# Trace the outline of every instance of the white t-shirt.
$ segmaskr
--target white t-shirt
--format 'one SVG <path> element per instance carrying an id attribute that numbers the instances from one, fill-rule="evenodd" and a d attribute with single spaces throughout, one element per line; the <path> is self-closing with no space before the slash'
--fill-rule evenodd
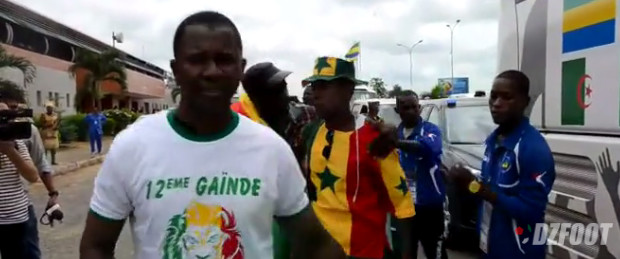
<path id="1" fill-rule="evenodd" d="M 163 111 L 156 114 L 145 116 L 122 132 L 115 139 L 96 179 L 90 207 L 92 213 L 104 219 L 121 220 L 129 217 L 134 240 L 135 258 L 143 259 L 202 258 L 273 258 L 272 239 L 273 216 L 293 216 L 308 206 L 308 199 L 305 193 L 305 182 L 292 151 L 285 141 L 270 129 L 235 113 L 233 123 L 223 132 L 209 137 L 192 135 L 173 118 L 173 111 Z"/>

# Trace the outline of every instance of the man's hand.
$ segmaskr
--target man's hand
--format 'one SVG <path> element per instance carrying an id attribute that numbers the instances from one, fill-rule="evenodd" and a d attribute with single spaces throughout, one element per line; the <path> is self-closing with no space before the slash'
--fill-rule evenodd
<path id="1" fill-rule="evenodd" d="M 25 150 L 18 150 L 18 142 L 12 141 L 0 141 L 0 153 L 6 155 L 10 161 L 15 167 L 18 173 L 28 181 L 32 183 L 36 182 L 39 177 L 38 172 L 31 160 L 26 150 L 26 146 L 19 142 L 20 147 Z"/>
<path id="2" fill-rule="evenodd" d="M 0 141 L 0 153 L 7 155 L 14 154 L 16 154 L 17 150 L 16 151 L 15 145 L 16 145 L 14 141 Z"/>
<path id="3" fill-rule="evenodd" d="M 397 136 L 396 132 L 397 132 L 395 127 L 384 123 L 380 123 L 382 124 L 378 125 L 379 136 L 374 139 L 371 143 L 368 150 L 370 155 L 374 157 L 383 158 L 387 157 L 396 147 L 397 143 Z"/>
<path id="4" fill-rule="evenodd" d="M 463 165 L 459 163 L 456 164 L 456 165 L 449 169 L 447 175 L 449 180 L 455 183 L 459 187 L 467 189 L 469 183 L 475 179 L 475 176 Z"/>
<path id="5" fill-rule="evenodd" d="M 277 222 L 291 240 L 293 253 L 297 258 L 320 259 L 326 258 L 335 259 L 342 259 L 346 258 L 343 248 L 336 242 L 322 225 L 314 213 L 313 209 L 309 205 L 305 209 L 294 215 L 286 217 L 276 217 Z"/>
<path id="6" fill-rule="evenodd" d="M 58 195 L 52 195 L 48 200 L 46 208 L 52 207 L 54 205 L 58 203 L 57 201 Z"/>

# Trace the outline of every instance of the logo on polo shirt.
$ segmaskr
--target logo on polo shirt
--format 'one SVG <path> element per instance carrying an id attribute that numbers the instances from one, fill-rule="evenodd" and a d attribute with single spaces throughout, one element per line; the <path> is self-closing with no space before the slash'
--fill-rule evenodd
<path id="1" fill-rule="evenodd" d="M 506 155 L 504 155 L 500 163 L 502 170 L 504 173 L 510 170 L 511 166 L 511 160 L 507 153 Z"/>

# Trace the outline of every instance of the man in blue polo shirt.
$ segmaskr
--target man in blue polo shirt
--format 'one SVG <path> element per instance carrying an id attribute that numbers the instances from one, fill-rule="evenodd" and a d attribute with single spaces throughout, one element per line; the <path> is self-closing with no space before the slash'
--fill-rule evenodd
<path id="1" fill-rule="evenodd" d="M 530 124 L 524 113 L 529 103 L 529 80 L 525 74 L 519 71 L 509 70 L 499 74 L 494 81 L 489 101 L 490 110 L 494 121 L 499 127 L 487 138 L 485 154 L 481 169 L 482 173 L 480 179 L 473 176 L 466 168 L 459 166 L 452 168 L 449 175 L 460 185 L 483 199 L 478 222 L 480 237 L 480 248 L 484 254 L 484 258 L 502 258 L 509 259 L 524 258 L 532 259 L 545 258 L 546 245 L 532 245 L 533 231 L 517 231 L 518 228 L 523 229 L 534 228 L 535 224 L 544 222 L 545 209 L 548 201 L 547 197 L 555 180 L 555 173 L 553 157 L 550 149 L 542 135 Z"/>
<path id="2" fill-rule="evenodd" d="M 92 112 L 85 117 L 85 121 L 88 126 L 88 132 L 90 144 L 91 154 L 93 156 L 101 154 L 102 148 L 103 125 L 105 124 L 106 120 L 106 116 L 100 113 L 98 107 L 94 107 Z"/>
<path id="3" fill-rule="evenodd" d="M 448 258 L 443 244 L 443 235 L 445 227 L 444 214 L 445 189 L 442 175 L 439 169 L 441 162 L 440 157 L 442 153 L 442 141 L 440 129 L 432 123 L 424 120 L 420 117 L 420 107 L 417 94 L 412 91 L 406 91 L 403 95 L 398 97 L 395 110 L 399 114 L 402 121 L 397 130 L 400 161 L 402 167 L 405 172 L 410 190 L 414 199 L 416 210 L 416 215 L 413 219 L 412 240 L 413 251 L 417 251 L 419 241 L 427 258 Z M 414 254 L 415 259 L 418 254 Z"/>

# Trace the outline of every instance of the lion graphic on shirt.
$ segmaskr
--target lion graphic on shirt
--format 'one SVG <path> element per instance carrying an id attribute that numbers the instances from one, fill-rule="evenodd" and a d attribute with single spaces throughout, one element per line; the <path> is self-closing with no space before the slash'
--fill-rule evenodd
<path id="1" fill-rule="evenodd" d="M 244 254 L 239 232 L 236 229 L 236 221 L 233 213 L 220 206 L 207 205 L 197 202 L 193 202 L 185 209 L 184 213 L 175 215 L 170 219 L 163 242 L 163 259 L 192 259 L 196 258 L 239 259 L 244 259 Z"/>

